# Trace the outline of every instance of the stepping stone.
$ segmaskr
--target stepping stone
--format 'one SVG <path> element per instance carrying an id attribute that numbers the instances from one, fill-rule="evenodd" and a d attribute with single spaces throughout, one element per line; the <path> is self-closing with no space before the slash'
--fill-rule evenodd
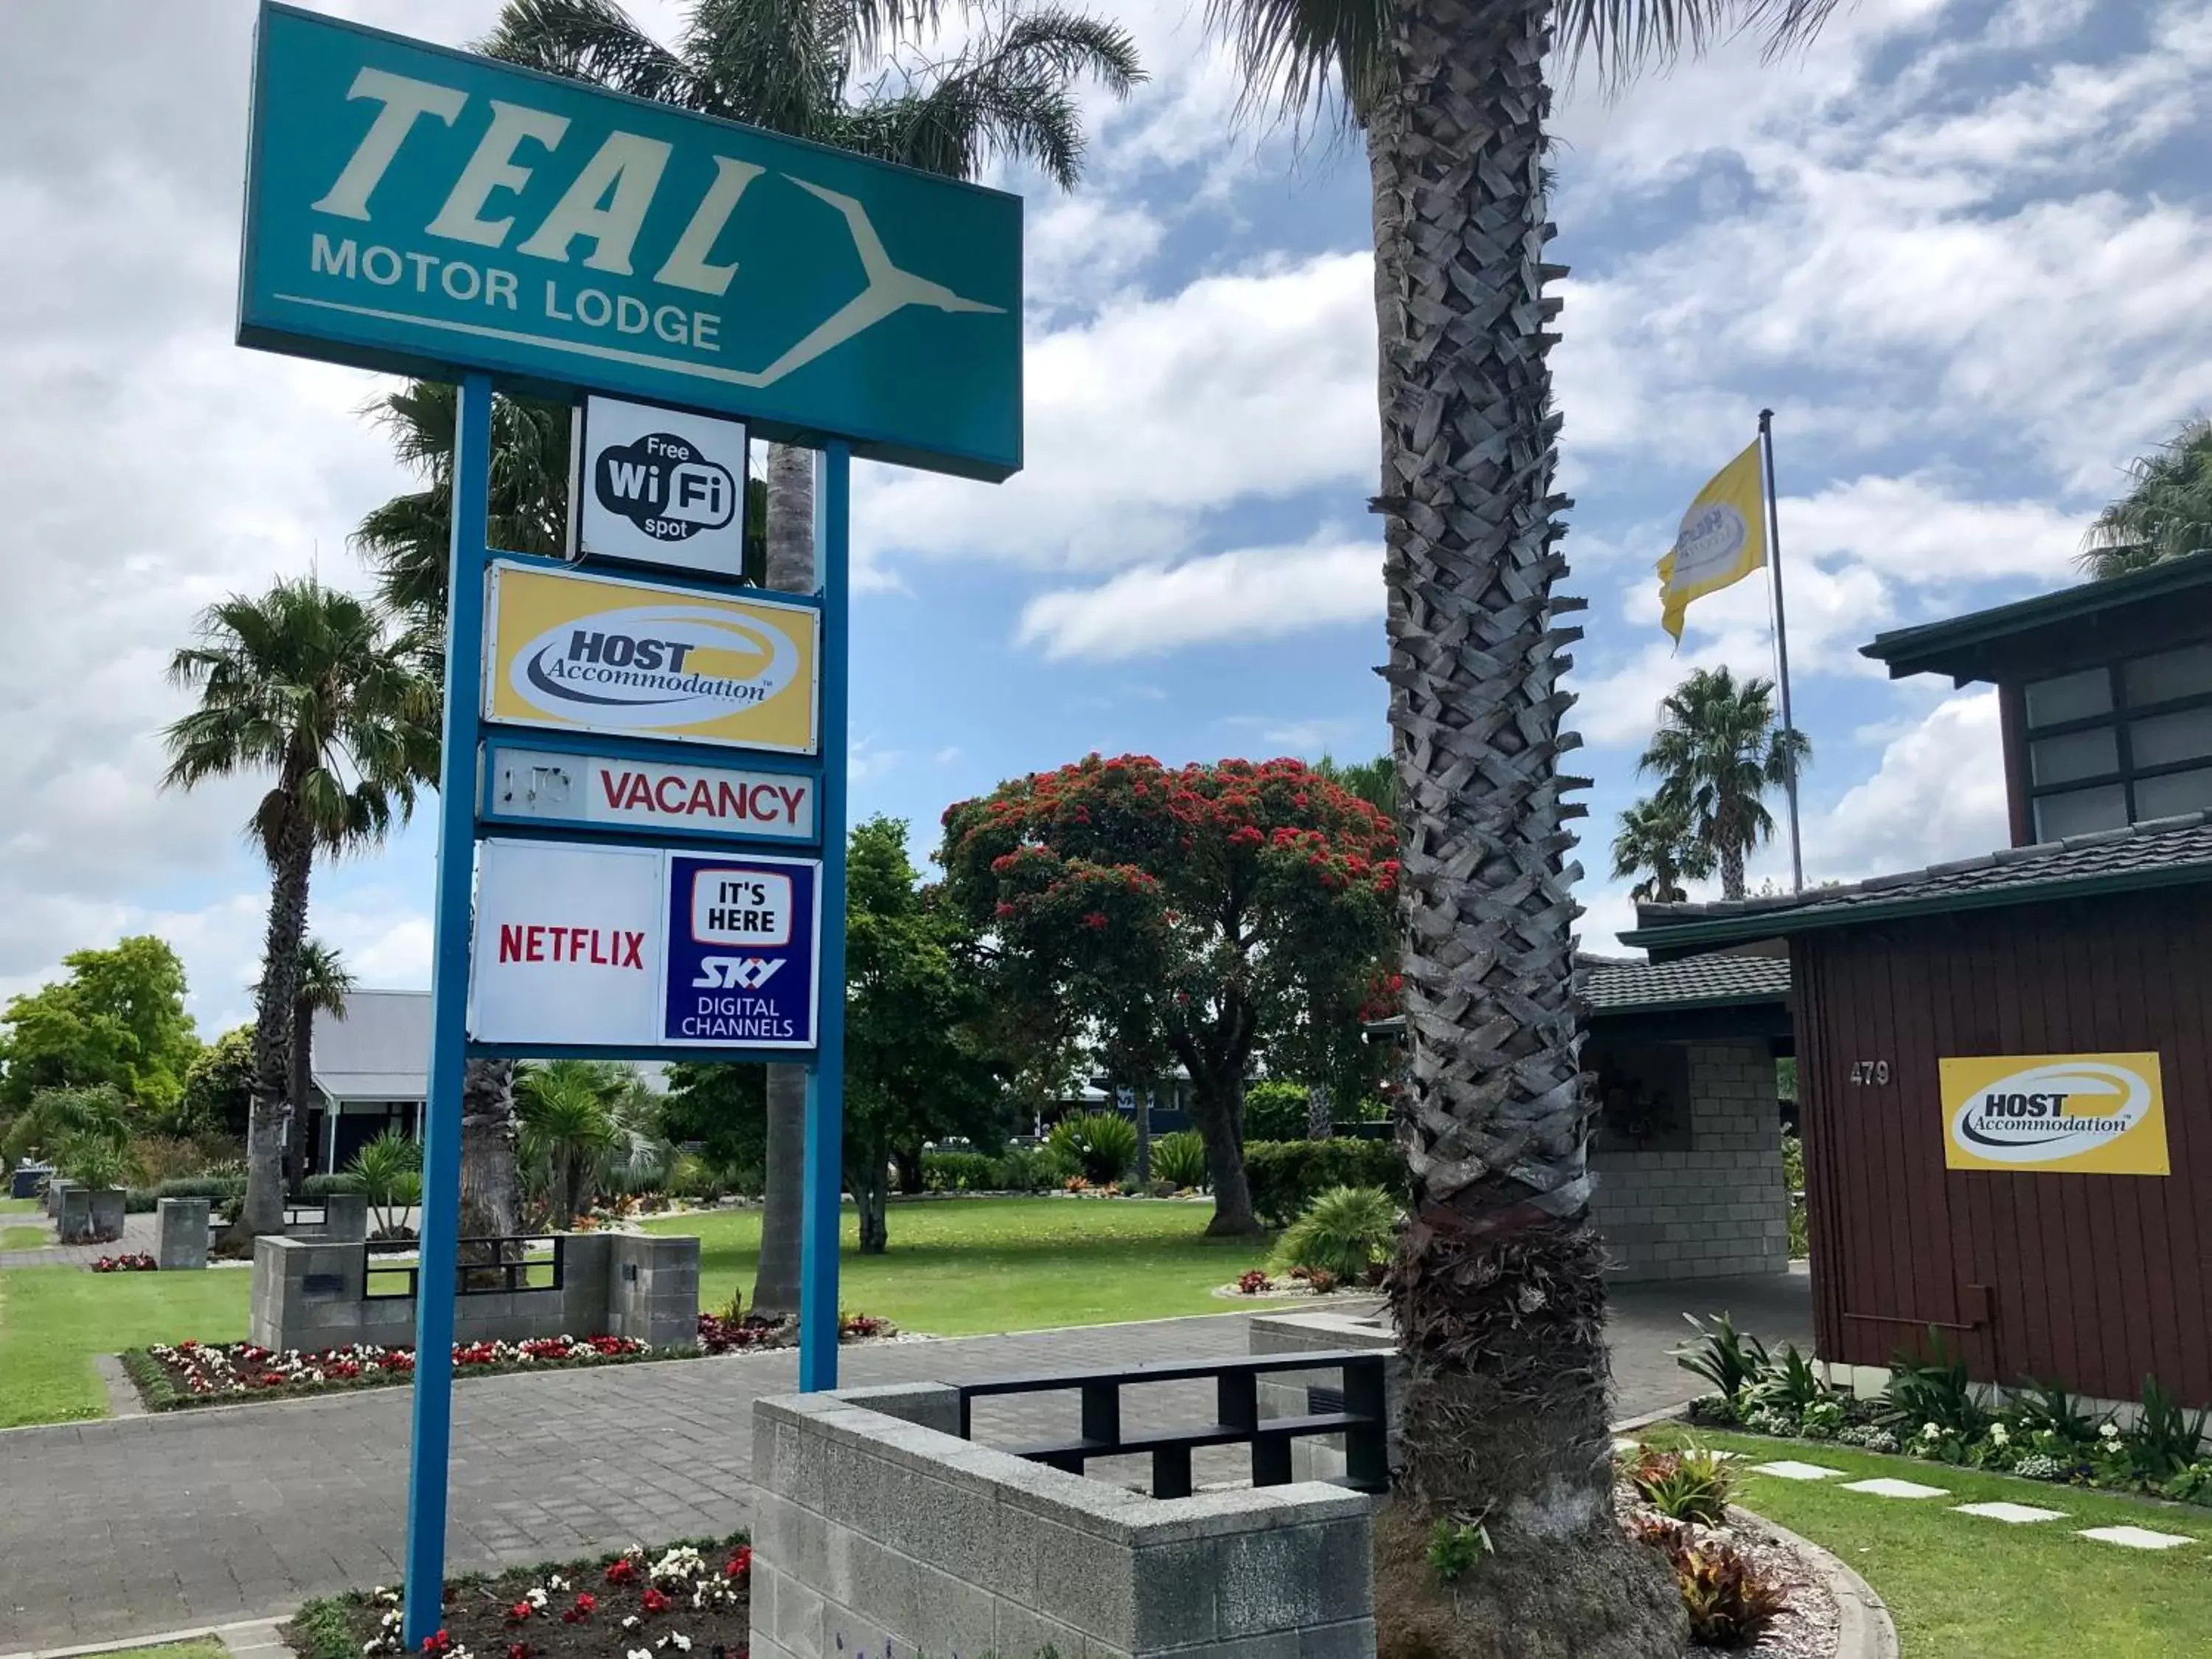
<path id="1" fill-rule="evenodd" d="M 1969 1514 L 2013 1524 L 2028 1524 L 2064 1517 L 2064 1512 L 2008 1502 L 1998 1501 L 1964 1504 L 1954 1507 L 1954 1512 Z"/>
<path id="2" fill-rule="evenodd" d="M 1816 1481 L 1838 1477 L 1844 1471 L 1800 1462 L 1784 1460 L 1751 1467 L 1750 1472 L 1784 1480 L 1801 1481 Z"/>
<path id="3" fill-rule="evenodd" d="M 1626 1455 L 1633 1452 L 1638 1449 L 1639 1443 L 1636 1440 L 1626 1438 L 1614 1438 L 1611 1443 L 1615 1455 Z"/>
<path id="4" fill-rule="evenodd" d="M 1899 1499 L 1918 1499 L 1950 1495 L 1948 1490 L 1905 1480 L 1884 1477 L 1848 1483 L 1842 1489 Z"/>
<path id="5" fill-rule="evenodd" d="M 2142 1550 L 2161 1551 L 2185 1546 L 2197 1541 L 2191 1536 L 2167 1534 L 2130 1525 L 2085 1528 L 2077 1535 L 2125 1547 Z"/>

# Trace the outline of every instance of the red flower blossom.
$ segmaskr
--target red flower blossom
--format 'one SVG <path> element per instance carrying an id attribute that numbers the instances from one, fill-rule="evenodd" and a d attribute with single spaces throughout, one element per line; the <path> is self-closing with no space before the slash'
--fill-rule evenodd
<path id="1" fill-rule="evenodd" d="M 635 1563 L 627 1557 L 617 1559 L 608 1567 L 605 1575 L 606 1582 L 615 1584 L 627 1584 L 635 1582 L 638 1577 Z"/>
<path id="2" fill-rule="evenodd" d="M 512 1623 L 521 1623 L 532 1617 L 534 1611 L 532 1605 L 526 1599 L 511 1605 L 507 1613 L 507 1620 Z"/>
<path id="3" fill-rule="evenodd" d="M 530 1644 L 518 1641 L 510 1644 L 507 1650 L 507 1659 L 530 1659 L 533 1650 Z"/>
<path id="4" fill-rule="evenodd" d="M 441 1628 L 432 1635 L 425 1638 L 422 1644 L 422 1651 L 428 1654 L 444 1655 L 449 1652 L 453 1645 L 452 1638 L 447 1630 Z"/>
<path id="5" fill-rule="evenodd" d="M 1083 925 L 1092 929 L 1102 930 L 1109 927 L 1109 919 L 1103 912 L 1091 912 L 1083 918 Z"/>
<path id="6" fill-rule="evenodd" d="M 750 1546 L 739 1546 L 725 1568 L 725 1577 L 733 1579 L 744 1579 L 749 1577 L 753 1553 Z"/>
<path id="7" fill-rule="evenodd" d="M 669 1597 L 656 1587 L 648 1587 L 644 1592 L 641 1601 L 644 1613 L 649 1614 L 658 1613 L 665 1610 L 671 1604 Z"/>

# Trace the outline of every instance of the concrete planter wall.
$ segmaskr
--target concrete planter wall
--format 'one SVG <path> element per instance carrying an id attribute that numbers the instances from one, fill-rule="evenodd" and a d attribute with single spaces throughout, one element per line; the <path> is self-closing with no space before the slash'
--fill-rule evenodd
<path id="1" fill-rule="evenodd" d="M 455 1340 L 516 1340 L 561 1334 L 627 1336 L 656 1347 L 688 1346 L 697 1341 L 698 1238 L 592 1233 L 565 1236 L 562 1287 L 460 1296 L 456 1302 Z M 270 1350 L 309 1352 L 364 1343 L 385 1346 L 413 1346 L 416 1307 L 413 1297 L 366 1297 L 366 1259 L 361 1243 L 264 1236 L 256 1240 L 248 1340 Z"/>
<path id="2" fill-rule="evenodd" d="M 162 1198 L 157 1201 L 157 1227 L 156 1262 L 161 1270 L 205 1269 L 208 1263 L 210 1239 L 210 1201 L 206 1199 Z"/>
<path id="3" fill-rule="evenodd" d="M 896 1659 L 902 1652 L 947 1659 L 1032 1659 L 1049 1648 L 1064 1659 L 1136 1659 L 1136 1656 L 1235 1656 L 1237 1659 L 1371 1659 L 1374 1651 L 1370 1499 L 1337 1488 L 1308 1483 L 1163 1500 L 1057 1471 L 956 1437 L 957 1394 L 948 1386 L 924 1385 L 761 1400 L 754 1407 L 754 1478 L 761 1492 L 755 1512 L 750 1650 L 755 1659 Z"/>
<path id="4" fill-rule="evenodd" d="M 121 1238 L 124 1224 L 125 1193 L 120 1188 L 93 1190 L 71 1182 L 63 1186 L 56 1212 L 58 1241 L 64 1245 L 112 1242 Z"/>

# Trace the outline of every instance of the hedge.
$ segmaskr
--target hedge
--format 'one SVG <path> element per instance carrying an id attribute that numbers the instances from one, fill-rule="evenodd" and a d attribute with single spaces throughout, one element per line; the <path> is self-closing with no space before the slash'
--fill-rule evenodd
<path id="1" fill-rule="evenodd" d="M 1321 1193 L 1339 1187 L 1378 1187 L 1402 1200 L 1409 1195 L 1409 1181 L 1401 1154 L 1394 1142 L 1340 1138 L 1325 1140 L 1249 1141 L 1244 1148 L 1246 1173 L 1255 1212 L 1267 1226 L 1282 1229 L 1294 1221 Z"/>

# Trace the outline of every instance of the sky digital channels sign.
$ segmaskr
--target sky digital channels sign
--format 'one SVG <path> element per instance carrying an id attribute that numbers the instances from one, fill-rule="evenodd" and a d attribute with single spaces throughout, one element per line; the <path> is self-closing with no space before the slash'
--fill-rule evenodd
<path id="1" fill-rule="evenodd" d="M 289 7 L 264 5 L 257 38 L 239 329 L 241 344 L 443 380 L 470 367 L 558 396 L 574 387 L 747 416 L 771 440 L 842 436 L 865 457 L 996 481 L 1021 467 L 1021 205 L 1019 198 L 620 94 Z"/>
<path id="2" fill-rule="evenodd" d="M 481 844 L 469 1024 L 471 1038 L 489 1044 L 593 1047 L 643 1055 L 663 1047 L 808 1050 L 817 1046 L 820 862 L 764 855 L 693 854 L 658 848 L 488 839 Z"/>
<path id="3" fill-rule="evenodd" d="M 486 618 L 484 717 L 495 722 L 807 754 L 817 753 L 820 613 L 811 606 L 760 598 L 728 598 L 646 583 L 499 562 L 491 566 Z"/>

